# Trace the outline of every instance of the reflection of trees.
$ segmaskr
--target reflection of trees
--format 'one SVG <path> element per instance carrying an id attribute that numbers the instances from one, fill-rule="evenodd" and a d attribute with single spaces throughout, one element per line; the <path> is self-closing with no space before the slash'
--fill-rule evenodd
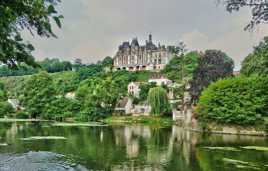
<path id="1" fill-rule="evenodd" d="M 17 153 L 26 153 L 29 151 L 50 151 L 59 154 L 64 154 L 73 162 L 87 167 L 93 170 L 113 170 L 118 171 L 127 170 L 152 170 L 156 171 L 161 170 L 177 170 L 181 171 L 210 170 L 216 170 L 215 165 L 223 157 L 227 157 L 231 156 L 238 160 L 247 161 L 252 160 L 255 162 L 267 160 L 267 155 L 257 155 L 251 152 L 234 154 L 230 152 L 223 153 L 217 152 L 210 152 L 198 147 L 201 146 L 226 146 L 226 144 L 235 146 L 252 144 L 259 145 L 266 145 L 265 141 L 260 141 L 256 138 L 248 137 L 230 136 L 224 135 L 203 137 L 198 134 L 189 132 L 180 127 L 174 126 L 170 128 L 156 128 L 145 126 L 125 126 L 103 127 L 52 127 L 35 123 L 29 124 L 18 123 L 16 124 L 0 124 L 0 136 L 5 137 L 2 141 L 9 141 L 11 145 L 3 149 L 0 148 L 0 152 Z M 19 138 L 32 136 L 62 136 L 67 138 L 67 140 L 58 140 L 54 141 L 48 140 L 24 142 L 19 140 Z M 252 159 L 254 155 L 257 157 Z"/>

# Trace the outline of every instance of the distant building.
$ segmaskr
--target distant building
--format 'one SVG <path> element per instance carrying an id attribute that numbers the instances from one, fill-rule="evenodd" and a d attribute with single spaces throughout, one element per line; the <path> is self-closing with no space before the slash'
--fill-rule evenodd
<path id="1" fill-rule="evenodd" d="M 131 111 L 133 107 L 133 103 L 131 99 L 132 98 L 125 97 L 121 99 L 120 99 L 117 104 L 115 110 L 117 114 L 131 114 Z"/>
<path id="2" fill-rule="evenodd" d="M 160 44 L 157 46 L 153 43 L 152 39 L 152 35 L 150 33 L 149 38 L 149 40 L 147 40 L 145 45 L 144 46 L 140 46 L 140 45 L 137 38 L 134 38 L 131 43 L 127 42 L 123 42 L 119 47 L 117 52 L 114 58 L 114 69 L 119 70 L 137 71 L 144 70 L 160 70 L 164 69 L 165 65 L 170 61 L 173 55 L 172 54 L 172 47 L 168 47 L 162 46 Z"/>
<path id="3" fill-rule="evenodd" d="M 172 84 L 172 81 L 167 78 L 163 76 L 158 74 L 159 75 L 155 75 L 151 77 L 148 81 L 150 83 L 156 83 L 157 86 L 165 85 L 168 86 Z"/>
<path id="4" fill-rule="evenodd" d="M 129 82 L 128 88 L 128 92 L 129 94 L 134 96 L 135 97 L 139 97 L 140 89 L 140 83 L 138 82 L 131 82 L 130 84 Z"/>

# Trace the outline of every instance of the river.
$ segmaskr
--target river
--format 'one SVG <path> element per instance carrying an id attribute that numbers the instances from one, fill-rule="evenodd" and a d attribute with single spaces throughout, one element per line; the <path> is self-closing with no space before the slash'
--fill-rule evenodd
<path id="1" fill-rule="evenodd" d="M 259 137 L 228 135 L 203 135 L 183 130 L 182 128 L 177 126 L 162 128 L 138 125 L 132 126 L 54 126 L 47 123 L 25 122 L 11 123 L 0 123 L 0 171 L 107 171 L 160 171 L 164 170 L 171 171 L 237 171 L 268 170 L 268 141 L 263 137 Z"/>

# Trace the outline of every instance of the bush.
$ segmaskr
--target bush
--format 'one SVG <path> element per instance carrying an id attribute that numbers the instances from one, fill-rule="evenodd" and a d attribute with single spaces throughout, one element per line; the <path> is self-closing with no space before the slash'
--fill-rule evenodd
<path id="1" fill-rule="evenodd" d="M 29 114 L 28 113 L 23 111 L 20 111 L 16 113 L 16 118 L 19 119 L 28 119 L 29 118 Z"/>
<path id="2" fill-rule="evenodd" d="M 219 123 L 228 124 L 237 124 L 241 125 L 252 124 L 256 124 L 263 121 L 265 116 L 267 118 L 268 104 L 268 77 L 258 77 L 254 76 L 250 77 L 241 77 L 243 76 L 218 81 L 210 85 L 202 94 L 196 110 L 201 121 L 206 122 L 215 121 Z"/>
<path id="3" fill-rule="evenodd" d="M 0 117 L 3 117 L 14 113 L 14 110 L 12 106 L 7 102 L 0 102 Z"/>

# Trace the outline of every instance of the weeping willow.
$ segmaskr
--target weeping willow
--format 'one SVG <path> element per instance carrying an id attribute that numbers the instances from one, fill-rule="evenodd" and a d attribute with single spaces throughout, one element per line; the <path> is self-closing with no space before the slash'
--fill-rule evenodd
<path id="1" fill-rule="evenodd" d="M 154 115 L 161 115 L 167 113 L 169 110 L 169 105 L 168 100 L 167 93 L 165 89 L 161 87 L 155 87 L 157 88 L 152 88 L 150 89 L 148 97 L 148 101 L 152 109 L 151 110 L 151 114 Z"/>

